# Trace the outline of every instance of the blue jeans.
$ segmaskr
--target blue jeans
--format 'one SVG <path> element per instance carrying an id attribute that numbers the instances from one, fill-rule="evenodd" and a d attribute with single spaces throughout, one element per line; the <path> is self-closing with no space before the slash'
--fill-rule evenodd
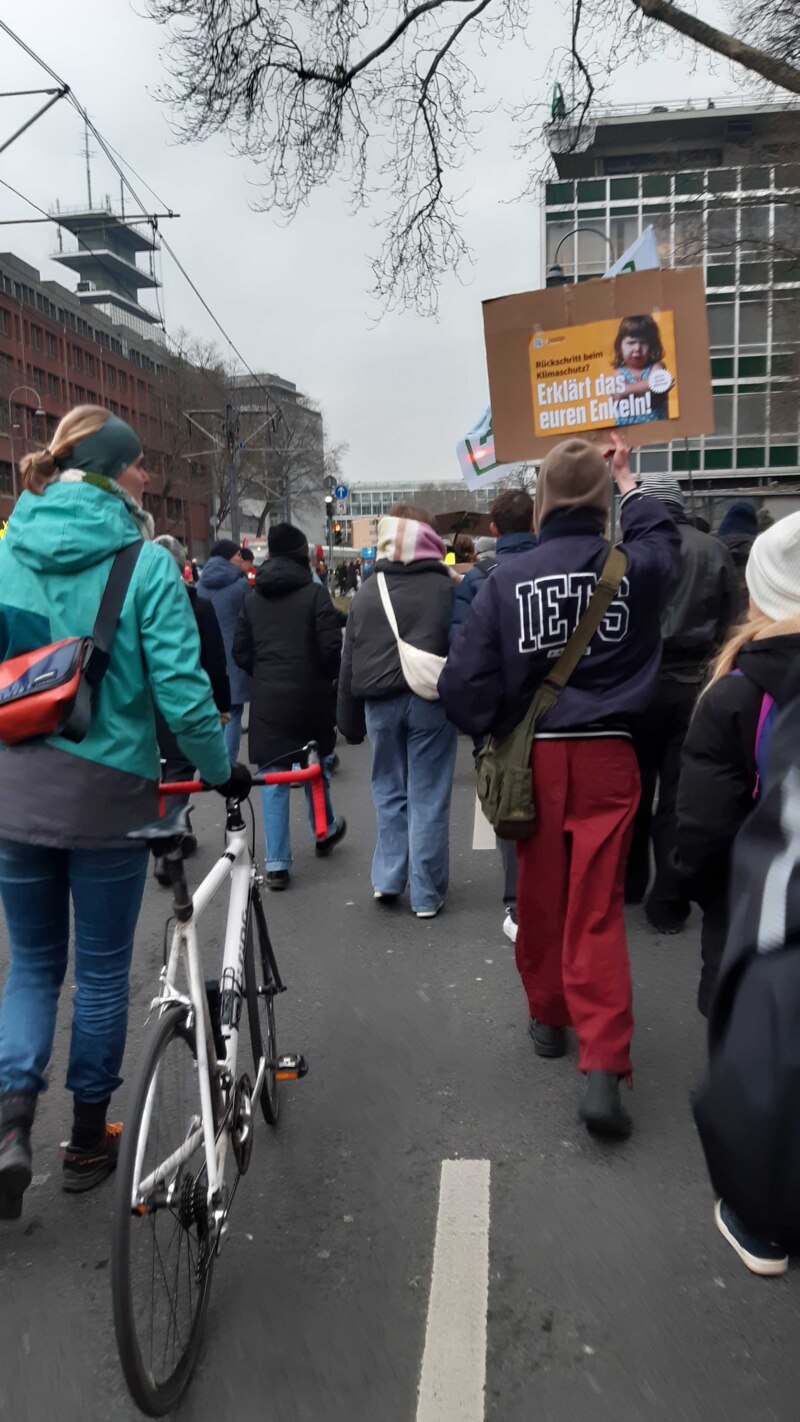
<path id="1" fill-rule="evenodd" d="M 372 868 L 373 888 L 390 894 L 401 894 L 409 880 L 412 908 L 416 912 L 436 908 L 444 901 L 449 878 L 449 813 L 457 743 L 456 727 L 447 721 L 441 702 L 427 701 L 411 693 L 400 696 L 366 701 L 366 726 L 373 751 L 372 794 L 377 817 L 378 835 Z"/>
<path id="2" fill-rule="evenodd" d="M 242 731 L 242 720 L 244 708 L 244 703 L 231 704 L 230 713 L 230 719 L 223 729 L 224 739 L 230 762 L 234 764 L 238 761 Z"/>
<path id="3" fill-rule="evenodd" d="M 76 991 L 74 995 L 71 1044 L 66 1086 L 83 1103 L 103 1103 L 118 1088 L 127 1030 L 129 974 L 134 936 L 147 874 L 148 852 L 145 848 L 62 850 L 0 840 L 0 889 L 8 930 L 11 959 L 0 1010 L 0 1089 L 44 1091 L 54 1036 L 59 996 L 67 968 L 70 931 L 70 896 L 74 910 Z"/>
<path id="4" fill-rule="evenodd" d="M 292 863 L 290 828 L 290 802 L 291 786 L 285 784 L 261 787 L 265 836 L 265 859 L 267 872 L 290 870 Z M 332 833 L 336 826 L 330 795 L 330 769 L 332 755 L 324 758 L 322 765 L 328 833 Z M 316 837 L 311 786 L 307 784 L 305 790 L 311 833 Z M 261 767 L 258 773 L 263 774 L 272 767 Z M 284 764 L 279 769 L 287 769 Z"/>

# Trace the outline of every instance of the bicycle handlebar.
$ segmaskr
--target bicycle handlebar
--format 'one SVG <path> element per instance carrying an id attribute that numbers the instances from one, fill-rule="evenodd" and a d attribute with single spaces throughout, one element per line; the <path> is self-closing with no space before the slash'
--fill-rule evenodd
<path id="1" fill-rule="evenodd" d="M 318 840 L 324 839 L 328 831 L 328 827 L 322 769 L 319 762 L 311 765 L 293 770 L 268 772 L 252 777 L 253 786 L 311 784 L 315 833 Z M 209 792 L 216 788 L 201 781 L 194 780 L 190 781 L 169 782 L 159 784 L 159 795 L 189 795 Z"/>

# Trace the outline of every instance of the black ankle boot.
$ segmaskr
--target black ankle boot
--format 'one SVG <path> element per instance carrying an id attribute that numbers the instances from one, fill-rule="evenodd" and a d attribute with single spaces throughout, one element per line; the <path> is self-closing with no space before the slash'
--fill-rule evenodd
<path id="1" fill-rule="evenodd" d="M 619 1079 L 615 1073 L 604 1071 L 591 1071 L 586 1074 L 586 1085 L 583 1099 L 579 1111 L 580 1116 L 589 1131 L 598 1135 L 621 1138 L 630 1135 L 632 1128 L 632 1120 L 620 1097 Z"/>
<path id="2" fill-rule="evenodd" d="M 0 1219 L 19 1219 L 22 1209 L 22 1198 L 32 1179 L 32 1160 L 30 1136 L 36 1105 L 36 1092 L 5 1092 L 0 1095 Z"/>

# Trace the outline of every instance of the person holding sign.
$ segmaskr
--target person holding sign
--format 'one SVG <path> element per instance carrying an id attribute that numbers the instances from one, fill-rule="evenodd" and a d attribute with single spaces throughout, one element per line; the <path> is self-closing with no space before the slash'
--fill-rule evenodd
<path id="1" fill-rule="evenodd" d="M 514 951 L 530 1014 L 529 1028 L 538 1057 L 553 1058 L 565 1055 L 567 1026 L 575 1028 L 579 1045 L 579 1068 L 587 1079 L 579 1114 L 590 1132 L 620 1137 L 631 1132 L 631 1118 L 620 1097 L 619 1081 L 631 1078 L 632 992 L 623 915 L 625 867 L 639 795 L 639 775 L 631 738 L 631 723 L 651 702 L 657 683 L 661 658 L 660 615 L 676 581 L 680 548 L 678 528 L 665 505 L 637 490 L 622 437 L 614 434 L 612 472 L 621 496 L 620 519 L 626 570 L 613 601 L 554 705 L 538 721 L 530 757 L 536 820 L 530 837 L 518 842 L 518 933 Z M 475 599 L 468 618 L 456 632 L 438 690 L 447 716 L 469 735 L 506 737 L 525 717 L 535 693 L 567 645 L 591 601 L 609 553 L 606 531 L 611 497 L 607 463 L 597 446 L 575 438 L 557 444 L 542 462 L 533 506 L 538 546 L 498 565 Z"/>

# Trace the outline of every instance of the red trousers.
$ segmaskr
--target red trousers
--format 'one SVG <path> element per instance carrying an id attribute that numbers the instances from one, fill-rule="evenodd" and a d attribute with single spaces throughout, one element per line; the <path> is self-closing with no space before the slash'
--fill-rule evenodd
<path id="1" fill-rule="evenodd" d="M 639 776 L 634 749 L 625 739 L 536 740 L 531 760 L 538 820 L 533 837 L 519 843 L 517 966 L 527 994 L 531 1016 L 550 1026 L 573 1025 L 579 1037 L 579 1070 L 606 1070 L 627 1076 L 631 1073 L 630 1044 L 633 1028 L 631 980 L 623 916 L 625 867 L 639 795 Z"/>

